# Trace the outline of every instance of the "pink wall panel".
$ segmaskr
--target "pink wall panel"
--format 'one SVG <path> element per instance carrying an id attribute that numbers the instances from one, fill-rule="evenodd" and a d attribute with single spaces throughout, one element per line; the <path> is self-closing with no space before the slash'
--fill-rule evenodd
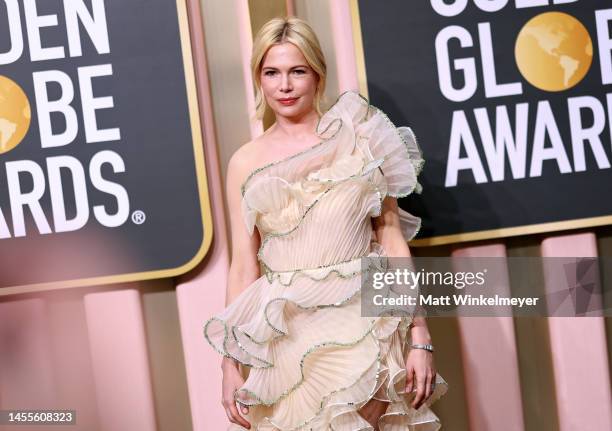
<path id="1" fill-rule="evenodd" d="M 140 297 L 138 290 L 118 290 L 84 295 L 84 300 L 91 353 L 100 425 L 102 431 L 156 431 L 156 425 L 150 373 Z"/>
<path id="2" fill-rule="evenodd" d="M 340 92 L 353 89 L 358 91 L 359 87 L 355 54 L 355 50 L 353 38 L 351 13 L 348 1 L 330 1 L 330 14 L 334 31 L 332 32 L 336 57 L 335 60 L 337 69 L 339 88 Z"/>
<path id="3" fill-rule="evenodd" d="M 51 333 L 48 326 L 48 313 L 46 302 L 41 298 L 0 302 L 0 410 L 15 409 L 53 408 L 56 394 L 56 382 L 54 377 Z"/>
<path id="4" fill-rule="evenodd" d="M 460 331 L 470 429 L 476 431 L 500 430 L 519 431 L 524 429 L 518 362 L 513 321 L 512 317 L 466 317 L 458 317 Z M 506 248 L 504 244 L 495 244 L 458 248 L 453 252 L 452 257 L 506 257 Z M 506 295 L 510 296 L 510 284 L 508 278 L 505 283 Z M 501 288 L 499 293 L 504 294 Z"/>
<path id="5" fill-rule="evenodd" d="M 560 431 L 587 430 L 612 430 L 612 400 L 604 320 L 600 317 L 551 317 L 549 321 L 550 338 L 560 427 Z M 596 237 L 592 232 L 548 237 L 541 243 L 541 256 L 572 257 L 593 257 L 597 255 Z M 547 290 L 554 288 L 545 281 Z"/>

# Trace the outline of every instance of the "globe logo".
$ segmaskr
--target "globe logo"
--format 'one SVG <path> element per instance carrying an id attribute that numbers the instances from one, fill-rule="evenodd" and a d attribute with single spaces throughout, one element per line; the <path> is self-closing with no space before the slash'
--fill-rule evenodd
<path id="1" fill-rule="evenodd" d="M 591 66 L 593 55 L 593 46 L 589 33 L 582 23 L 569 14 L 558 12 L 547 12 L 536 16 L 529 20 L 520 31 L 515 44 L 515 57 L 520 73 L 530 84 L 542 90 L 553 92 L 564 91 L 578 84 L 584 77 Z"/>
<path id="2" fill-rule="evenodd" d="M 29 128 L 31 120 L 31 114 L 30 103 L 25 93 L 20 86 L 10 79 L 4 76 L 0 75 L 0 154 L 7 152 L 16 147 L 24 138 Z"/>

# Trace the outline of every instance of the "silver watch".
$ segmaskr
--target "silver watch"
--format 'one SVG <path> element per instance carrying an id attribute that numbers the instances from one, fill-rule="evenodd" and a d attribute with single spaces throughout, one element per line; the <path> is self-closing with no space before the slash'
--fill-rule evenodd
<path id="1" fill-rule="evenodd" d="M 434 352 L 434 348 L 432 344 L 413 344 L 412 343 L 411 348 L 423 349 L 432 352 Z"/>

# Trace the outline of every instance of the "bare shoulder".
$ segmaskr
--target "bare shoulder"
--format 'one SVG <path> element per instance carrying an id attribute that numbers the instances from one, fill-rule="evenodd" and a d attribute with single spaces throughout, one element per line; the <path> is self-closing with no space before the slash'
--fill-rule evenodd
<path id="1" fill-rule="evenodd" d="M 229 186 L 233 187 L 241 185 L 253 171 L 262 165 L 262 157 L 265 157 L 265 152 L 264 137 L 260 136 L 244 144 L 237 149 L 231 157 L 228 164 L 227 180 Z"/>

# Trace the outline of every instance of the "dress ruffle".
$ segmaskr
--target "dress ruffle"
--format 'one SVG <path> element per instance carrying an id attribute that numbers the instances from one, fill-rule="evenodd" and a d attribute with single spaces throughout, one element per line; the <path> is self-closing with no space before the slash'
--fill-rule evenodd
<path id="1" fill-rule="evenodd" d="M 319 144 L 283 160 L 266 165 L 252 172 L 242 186 L 241 210 L 247 230 L 251 235 L 258 223 L 264 231 L 273 230 L 276 226 L 268 226 L 266 220 L 273 219 L 275 223 L 295 221 L 326 189 L 351 178 L 366 177 L 379 166 L 383 176 L 370 175 L 374 187 L 381 204 L 386 195 L 399 198 L 422 192 L 422 185 L 417 181 L 425 162 L 415 135 L 410 127 L 396 127 L 384 112 L 373 106 L 361 95 L 353 91 L 344 92 L 327 112 L 321 117 L 317 126 L 317 133 L 322 140 Z M 293 183 L 285 179 L 286 175 L 276 173 L 274 168 L 282 169 L 286 165 L 294 166 L 314 152 L 324 153 L 326 144 L 330 149 L 329 154 L 330 160 L 320 168 L 311 170 L 308 174 Z M 421 219 L 398 206 L 401 230 L 407 241 L 413 239 L 421 228 Z M 332 146 L 334 140 L 341 141 L 339 145 Z"/>
<path id="2" fill-rule="evenodd" d="M 347 205 L 355 206 L 354 213 L 346 213 L 346 222 L 364 216 L 380 216 L 384 196 L 401 197 L 422 191 L 417 178 L 423 167 L 422 154 L 412 130 L 407 127 L 396 128 L 383 112 L 372 106 L 358 93 L 350 91 L 342 94 L 335 103 L 321 118 L 317 127 L 320 143 L 291 157 L 264 166 L 252 172 L 242 186 L 242 212 L 245 224 L 252 234 L 256 225 L 262 234 L 262 243 L 257 255 L 266 273 L 249 286 L 222 312 L 208 320 L 204 327 L 205 339 L 221 354 L 234 359 L 249 369 L 248 377 L 235 396 L 240 403 L 251 407 L 245 417 L 257 431 L 352 431 L 373 429 L 357 411 L 372 398 L 389 402 L 387 410 L 379 419 L 379 431 L 419 430 L 435 431 L 440 428 L 439 420 L 429 407 L 448 390 L 447 382 L 437 374 L 434 392 L 417 411 L 410 406 L 413 394 L 405 393 L 405 359 L 411 344 L 408 328 L 413 318 L 392 316 L 361 317 L 361 278 L 367 270 L 386 270 L 386 253 L 380 244 L 360 237 L 365 230 L 346 230 L 355 236 L 349 238 L 338 232 L 330 232 L 331 239 L 338 235 L 337 250 L 307 240 L 310 231 L 301 229 L 334 220 Z M 420 227 L 420 219 L 400 208 L 401 229 L 406 239 L 412 239 Z M 308 252 L 332 263 L 295 268 L 292 263 L 310 260 Z M 362 256 L 379 258 L 365 261 L 371 266 L 362 267 Z M 357 257 L 343 260 L 333 258 L 344 254 Z M 246 430 L 233 423 L 228 430 Z M 370 248 L 362 254 L 364 244 Z"/>
<path id="3" fill-rule="evenodd" d="M 373 250 L 365 257 L 378 258 L 370 260 L 370 266 L 362 268 L 361 258 L 320 268 L 270 273 L 266 278 L 262 277 L 250 286 L 231 304 L 220 314 L 208 320 L 204 327 L 204 333 L 207 340 L 219 353 L 237 360 L 244 365 L 255 368 L 266 368 L 274 366 L 273 359 L 274 352 L 270 348 L 270 342 L 289 333 L 287 317 L 288 308 L 311 311 L 332 307 L 341 307 L 353 300 L 360 291 L 360 280 L 357 276 L 368 270 L 386 271 L 386 261 L 381 244 L 373 243 Z M 325 280 L 327 283 L 311 283 Z"/>
<path id="4" fill-rule="evenodd" d="M 236 399 L 251 408 L 245 420 L 258 425 L 254 429 L 260 431 L 344 430 L 349 431 L 373 429 L 357 412 L 371 397 L 390 403 L 379 421 L 379 431 L 396 431 L 409 429 L 438 430 L 440 425 L 438 418 L 428 407 L 447 391 L 447 383 L 438 374 L 434 393 L 417 411 L 410 406 L 412 394 L 405 394 L 406 373 L 404 365 L 410 339 L 408 328 L 412 318 L 408 317 L 361 317 L 360 278 L 348 268 L 355 263 L 350 261 L 347 265 L 318 269 L 318 278 L 326 283 L 312 283 L 311 273 L 300 271 L 293 274 L 288 285 L 281 284 L 281 278 L 273 278 L 271 283 L 263 277 L 248 288 L 219 315 L 209 319 L 204 328 L 205 337 L 216 350 L 250 368 L 248 378 L 236 394 Z M 384 257 L 370 261 L 381 265 L 371 269 L 386 270 L 385 254 L 380 244 L 374 243 L 374 250 L 368 257 Z M 231 425 L 229 430 L 245 430 L 237 425 Z"/>

